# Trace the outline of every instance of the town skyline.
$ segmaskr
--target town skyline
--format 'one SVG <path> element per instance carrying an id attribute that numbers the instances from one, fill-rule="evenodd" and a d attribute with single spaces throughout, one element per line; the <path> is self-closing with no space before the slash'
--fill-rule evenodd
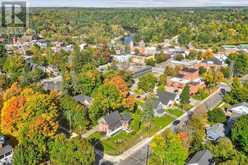
<path id="1" fill-rule="evenodd" d="M 84 1 L 76 0 L 69 1 L 63 0 L 29 0 L 30 6 L 33 7 L 83 7 L 106 8 L 110 8 L 131 7 L 224 7 L 239 6 L 241 7 L 248 6 L 248 2 L 245 0 L 233 1 L 235 0 L 222 0 L 218 1 L 210 0 L 181 0 L 177 1 L 169 0 L 120 0 L 82 0 Z"/>

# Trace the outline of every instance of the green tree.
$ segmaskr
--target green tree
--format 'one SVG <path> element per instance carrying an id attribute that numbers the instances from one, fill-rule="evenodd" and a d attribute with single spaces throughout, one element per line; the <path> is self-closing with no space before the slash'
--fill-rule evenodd
<path id="1" fill-rule="evenodd" d="M 59 101 L 60 103 L 60 107 L 62 111 L 63 115 L 63 119 L 64 118 L 66 123 L 68 124 L 64 125 L 69 127 L 74 131 L 80 133 L 85 132 L 89 124 L 89 119 L 88 121 L 86 111 L 82 105 L 78 103 L 71 97 L 67 95 L 65 95 L 61 97 Z"/>
<path id="2" fill-rule="evenodd" d="M 143 106 L 143 110 L 142 119 L 144 122 L 146 127 L 150 127 L 151 126 L 151 122 L 153 118 L 154 114 L 154 111 L 153 110 L 155 106 L 155 104 L 158 100 L 157 98 L 150 96 L 146 99 L 146 100 Z"/>
<path id="3" fill-rule="evenodd" d="M 208 112 L 208 118 L 209 122 L 214 123 L 222 123 L 226 121 L 226 117 L 225 114 L 222 109 L 216 108 L 218 109 L 215 109 L 211 111 Z"/>
<path id="4" fill-rule="evenodd" d="M 235 149 L 231 141 L 227 138 L 222 138 L 218 141 L 219 142 L 215 144 L 209 143 L 206 145 L 207 147 L 211 152 L 214 156 L 215 161 L 219 163 L 219 162 L 223 162 L 227 160 L 231 160 L 235 154 Z"/>
<path id="5" fill-rule="evenodd" d="M 247 125 L 248 121 L 248 115 L 243 115 L 245 116 L 242 116 L 234 122 L 234 125 L 232 126 L 231 133 L 231 138 L 234 143 L 243 151 L 246 153 L 248 153 L 248 123 Z"/>
<path id="6" fill-rule="evenodd" d="M 114 110 L 116 110 L 122 107 L 122 102 L 123 98 L 120 92 L 115 85 L 109 84 L 106 84 L 99 86 L 99 88 L 94 92 L 93 97 L 93 102 L 91 106 L 90 105 L 89 114 L 90 118 L 94 123 L 98 121 L 96 120 L 103 115 Z"/>
<path id="7" fill-rule="evenodd" d="M 163 135 L 160 135 L 154 138 L 150 145 L 152 150 L 152 154 L 149 160 L 149 164 L 152 165 L 184 165 L 188 155 L 188 150 L 184 146 L 178 135 L 175 134 L 170 131 L 166 131 Z"/>
<path id="8" fill-rule="evenodd" d="M 231 92 L 227 93 L 224 98 L 226 102 L 233 105 L 234 104 L 241 103 L 239 102 L 244 102 L 248 101 L 248 86 L 245 84 L 241 84 L 239 80 L 240 79 L 235 78 L 233 81 L 232 85 L 232 89 Z"/>
<path id="9" fill-rule="evenodd" d="M 41 152 L 36 146 L 31 143 L 26 142 L 22 144 L 19 144 L 15 149 L 13 156 L 13 165 L 36 165 L 42 163 L 42 162 L 44 158 L 44 153 Z"/>
<path id="10" fill-rule="evenodd" d="M 199 73 L 200 75 L 204 75 L 207 71 L 207 69 L 206 68 L 201 66 L 200 68 L 199 66 Z"/>
<path id="11" fill-rule="evenodd" d="M 82 70 L 79 74 L 79 80 L 77 86 L 78 91 L 82 94 L 89 96 L 91 96 L 92 93 L 94 89 L 98 87 L 101 83 L 101 76 L 100 74 L 95 67 L 89 64 L 87 65 L 85 65 Z"/>
<path id="12" fill-rule="evenodd" d="M 229 57 L 229 58 L 233 63 L 234 70 L 233 72 L 235 76 L 241 76 L 248 73 L 248 58 L 247 54 L 246 54 L 242 52 L 238 52 L 238 53 L 231 54 Z"/>
<path id="13" fill-rule="evenodd" d="M 12 80 L 16 80 L 19 75 L 23 72 L 24 68 L 25 65 L 24 60 L 20 55 L 13 55 L 15 56 L 11 55 L 13 56 L 8 56 L 4 64 L 3 69 L 6 73 L 7 72 Z"/>
<path id="14" fill-rule="evenodd" d="M 189 103 L 190 99 L 190 89 L 188 85 L 186 85 L 182 91 L 182 92 L 180 96 L 180 102 L 184 104 L 185 104 Z"/>
<path id="15" fill-rule="evenodd" d="M 147 74 L 139 78 L 138 87 L 138 88 L 143 90 L 145 92 L 151 92 L 154 88 L 156 84 L 157 80 L 155 76 L 152 74 Z"/>
<path id="16" fill-rule="evenodd" d="M 70 165 L 68 164 L 75 165 L 94 165 L 95 163 L 95 154 L 94 149 L 88 141 L 84 139 L 81 139 L 78 137 L 71 139 L 67 139 L 63 136 L 61 135 L 56 138 L 49 146 L 50 150 L 50 159 L 52 163 L 52 164 L 61 165 Z"/>
<path id="17" fill-rule="evenodd" d="M 201 107 L 196 110 L 195 111 L 192 115 L 187 125 L 187 127 L 186 129 L 190 139 L 190 152 L 191 154 L 196 152 L 202 149 L 203 149 L 203 142 L 205 138 L 205 126 L 207 123 L 207 114 L 202 107 Z"/>

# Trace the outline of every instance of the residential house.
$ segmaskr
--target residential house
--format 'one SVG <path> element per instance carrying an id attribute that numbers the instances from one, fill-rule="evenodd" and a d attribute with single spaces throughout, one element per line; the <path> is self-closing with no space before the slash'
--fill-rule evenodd
<path id="1" fill-rule="evenodd" d="M 92 98 L 88 96 L 82 95 L 76 95 L 78 96 L 74 96 L 73 99 L 83 105 L 87 107 L 89 107 L 90 106 L 92 102 Z"/>
<path id="2" fill-rule="evenodd" d="M 106 115 L 99 120 L 98 130 L 101 132 L 102 132 L 106 133 L 106 137 L 107 135 L 108 137 L 116 133 L 121 130 L 128 131 L 129 123 L 131 119 L 131 116 L 127 113 L 120 114 L 118 111 L 115 111 L 111 113 L 107 115 Z"/>
<path id="3" fill-rule="evenodd" d="M 180 61 L 172 59 L 171 61 L 170 59 L 170 63 L 173 65 L 183 67 L 192 67 L 196 66 L 201 62 L 198 60 L 184 60 Z"/>
<path id="4" fill-rule="evenodd" d="M 41 81 L 42 88 L 46 91 L 61 91 L 62 89 L 62 80 L 63 82 L 62 76 L 56 76 L 58 77 L 48 78 L 50 79 L 45 79 Z"/>
<path id="5" fill-rule="evenodd" d="M 150 54 L 151 55 L 145 55 L 147 56 L 141 55 L 132 55 L 131 60 L 132 63 L 144 65 L 145 64 L 147 60 L 152 59 L 154 59 L 154 55 Z"/>
<path id="6" fill-rule="evenodd" d="M 35 45 L 36 43 L 39 47 L 44 49 L 48 47 L 48 42 L 46 40 L 42 39 L 38 40 L 36 40 Z"/>
<path id="7" fill-rule="evenodd" d="M 224 124 L 220 123 L 218 123 L 210 127 L 206 128 L 206 131 L 207 137 L 209 140 L 216 141 L 221 138 L 224 137 L 225 137 L 225 136 L 227 132 L 227 131 Z"/>
<path id="8" fill-rule="evenodd" d="M 190 89 L 190 93 L 191 95 L 197 93 L 199 90 L 200 89 L 204 87 L 204 83 L 201 81 L 199 73 L 199 70 L 195 68 L 190 68 L 186 67 L 179 71 L 180 72 L 176 76 L 169 79 L 167 83 L 168 89 L 173 91 L 176 92 L 180 91 L 187 85 L 188 85 Z"/>
<path id="9" fill-rule="evenodd" d="M 186 164 L 189 165 L 212 165 L 216 164 L 214 162 L 213 156 L 210 152 L 209 150 L 203 150 L 198 152 L 190 159 L 190 161 Z"/>
<path id="10" fill-rule="evenodd" d="M 157 52 L 157 51 L 156 47 L 146 47 L 145 46 L 144 51 L 142 55 L 147 56 L 152 56 L 150 55 L 154 56 Z"/>
<path id="11" fill-rule="evenodd" d="M 208 69 L 211 68 L 219 68 L 225 66 L 227 66 L 227 64 L 225 64 L 226 59 L 227 61 L 227 56 L 219 54 L 216 55 L 215 54 L 212 58 L 205 60 L 204 60 L 200 63 L 198 65 L 199 68 L 201 66 Z"/>
<path id="12" fill-rule="evenodd" d="M 128 63 L 130 60 L 132 56 L 127 54 L 128 55 L 114 55 L 112 56 L 114 61 L 118 62 L 119 63 Z"/>
<path id="13" fill-rule="evenodd" d="M 235 45 L 224 45 L 222 46 L 226 54 L 230 54 L 235 52 L 238 51 L 238 47 Z"/>
<path id="14" fill-rule="evenodd" d="M 172 107 L 178 100 L 179 102 L 179 96 L 178 94 L 166 91 L 159 91 L 158 90 L 157 95 L 158 100 L 155 102 L 154 107 L 154 116 L 156 117 L 160 117 L 164 115 L 165 113 L 165 109 L 168 108 Z"/>
<path id="15" fill-rule="evenodd" d="M 248 103 L 244 102 L 242 103 L 240 103 L 233 106 L 227 110 L 227 113 L 229 113 L 229 118 L 227 122 L 227 125 L 229 129 L 230 129 L 235 121 L 236 120 L 242 116 L 244 115 L 248 115 Z"/>
<path id="16" fill-rule="evenodd" d="M 241 115 L 245 115 L 248 114 L 248 103 L 244 102 L 237 104 L 228 109 L 228 111 L 232 113 L 239 114 L 241 117 Z"/>
<path id="17" fill-rule="evenodd" d="M 7 143 L 5 137 L 1 135 L 0 136 L 0 164 L 3 165 L 10 165 L 12 161 L 13 151 L 13 149 L 11 145 Z"/>

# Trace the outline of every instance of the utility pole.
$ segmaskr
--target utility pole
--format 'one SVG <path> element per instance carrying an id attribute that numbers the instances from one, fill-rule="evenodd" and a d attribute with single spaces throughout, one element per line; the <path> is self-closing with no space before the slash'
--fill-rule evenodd
<path id="1" fill-rule="evenodd" d="M 147 148 L 146 157 L 146 165 L 148 165 L 149 152 L 149 144 L 147 144 Z"/>

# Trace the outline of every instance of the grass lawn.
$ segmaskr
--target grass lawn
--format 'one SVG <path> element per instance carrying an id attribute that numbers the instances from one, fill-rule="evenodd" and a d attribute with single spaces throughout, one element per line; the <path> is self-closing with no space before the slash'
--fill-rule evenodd
<path id="1" fill-rule="evenodd" d="M 181 110 L 177 108 L 169 108 L 171 109 L 166 109 L 167 113 L 168 111 L 169 113 L 174 115 L 178 117 L 182 115 L 184 112 Z"/>
<path id="2" fill-rule="evenodd" d="M 95 139 L 99 140 L 103 137 L 105 136 L 103 134 L 99 132 L 96 132 L 92 134 L 86 139 L 92 140 Z"/>
<path id="3" fill-rule="evenodd" d="M 151 122 L 151 127 L 149 128 L 145 127 L 144 124 L 145 123 L 139 124 L 141 120 L 140 116 L 136 115 L 136 117 L 134 114 L 133 119 L 131 126 L 132 132 L 129 133 L 122 131 L 111 137 L 102 141 L 102 144 L 104 148 L 104 152 L 110 155 L 118 155 L 122 153 L 126 150 L 128 149 L 139 142 L 143 139 L 152 135 L 156 132 L 163 128 L 167 125 L 173 121 L 173 120 L 174 119 L 169 116 L 164 116 L 160 118 L 154 118 Z"/>

